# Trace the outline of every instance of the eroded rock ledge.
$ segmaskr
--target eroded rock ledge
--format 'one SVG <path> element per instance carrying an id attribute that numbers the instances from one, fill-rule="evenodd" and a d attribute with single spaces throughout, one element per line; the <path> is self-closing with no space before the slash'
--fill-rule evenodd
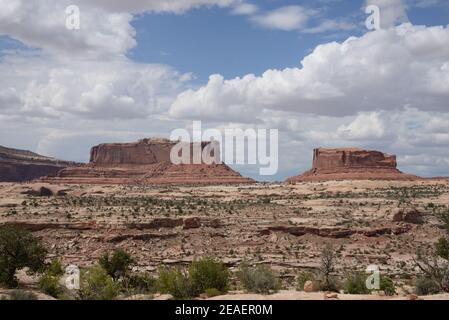
<path id="1" fill-rule="evenodd" d="M 393 227 L 382 227 L 370 229 L 353 229 L 333 227 L 325 227 L 319 228 L 320 227 L 297 226 L 271 226 L 260 231 L 261 235 L 268 235 L 274 232 L 281 232 L 290 234 L 296 236 L 303 236 L 308 234 L 328 238 L 347 238 L 356 235 L 362 235 L 368 237 L 377 237 L 385 235 L 398 235 L 406 233 L 410 231 L 413 227 L 404 224 Z"/>

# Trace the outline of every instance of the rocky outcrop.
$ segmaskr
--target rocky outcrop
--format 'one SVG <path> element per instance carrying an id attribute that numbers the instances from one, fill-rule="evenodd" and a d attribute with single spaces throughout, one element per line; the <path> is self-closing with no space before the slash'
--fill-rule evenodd
<path id="1" fill-rule="evenodd" d="M 151 221 L 147 223 L 135 223 L 127 224 L 126 227 L 130 229 L 136 229 L 141 230 L 150 229 L 173 228 L 182 226 L 184 230 L 185 229 L 195 229 L 201 227 L 201 219 L 198 217 L 187 217 L 185 218 L 156 218 Z"/>
<path id="2" fill-rule="evenodd" d="M 20 182 L 29 181 L 46 176 L 54 176 L 61 170 L 67 167 L 77 165 L 72 162 L 63 161 L 48 157 L 43 156 L 29 151 L 13 149 L 0 146 L 0 182 Z"/>
<path id="3" fill-rule="evenodd" d="M 46 222 L 42 223 L 38 222 L 18 221 L 3 222 L 0 226 L 5 226 L 19 228 L 34 232 L 40 231 L 48 229 L 54 230 L 59 229 L 75 230 L 79 231 L 90 230 L 97 230 L 102 227 L 93 222 L 87 223 L 80 222 L 74 223 L 50 223 Z"/>
<path id="4" fill-rule="evenodd" d="M 313 165 L 312 169 L 299 176 L 288 179 L 289 182 L 312 181 L 337 180 L 410 180 L 418 179 L 417 176 L 402 173 L 397 168 L 396 156 L 387 154 L 377 151 L 370 151 L 353 148 L 327 149 L 319 148 L 314 150 L 313 159 Z"/>
<path id="5" fill-rule="evenodd" d="M 200 161 L 195 164 L 173 164 L 170 159 L 170 152 L 178 143 L 164 139 L 143 139 L 134 143 L 125 143 L 103 144 L 93 147 L 90 156 L 90 163 L 86 165 L 70 168 L 60 171 L 56 178 L 44 179 L 44 181 L 53 183 L 84 184 L 223 184 L 250 183 L 254 180 L 243 177 L 228 166 L 218 161 L 220 155 L 214 155 L 212 150 L 211 155 L 216 160 L 211 164 L 207 164 Z M 202 151 L 212 146 L 209 141 L 195 144 L 187 144 L 186 150 L 190 150 L 190 163 L 194 163 L 193 153 L 194 147 Z"/>
<path id="6" fill-rule="evenodd" d="M 352 229 L 336 227 L 323 227 L 301 226 L 294 226 L 278 225 L 276 226 L 271 226 L 260 231 L 260 235 L 268 235 L 274 232 L 278 232 L 287 233 L 296 236 L 313 235 L 325 238 L 332 238 L 336 239 L 343 238 L 348 238 L 354 235 L 362 235 L 368 237 L 377 237 L 385 235 L 400 235 L 409 232 L 412 228 L 408 225 L 400 225 L 393 227 L 382 227 L 371 229 Z"/>
<path id="7" fill-rule="evenodd" d="M 395 211 L 393 215 L 393 222 L 405 222 L 415 224 L 421 224 L 424 222 L 422 213 L 415 209 L 404 209 L 400 208 Z"/>

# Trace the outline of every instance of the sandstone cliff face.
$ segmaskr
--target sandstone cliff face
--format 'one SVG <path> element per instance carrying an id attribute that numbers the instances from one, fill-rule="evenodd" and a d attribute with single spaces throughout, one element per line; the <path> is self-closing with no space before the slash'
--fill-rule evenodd
<path id="1" fill-rule="evenodd" d="M 170 149 L 176 144 L 173 142 L 162 140 L 158 141 L 154 141 L 147 139 L 145 139 L 135 143 L 125 143 L 103 144 L 95 146 L 91 149 L 90 159 L 90 163 L 100 166 L 110 166 L 133 165 L 148 165 L 160 163 L 170 162 Z"/>
<path id="2" fill-rule="evenodd" d="M 319 148 L 314 150 L 313 159 L 313 166 L 311 170 L 306 172 L 302 175 L 288 179 L 289 182 L 304 181 L 337 180 L 362 180 L 366 179 L 381 180 L 410 180 L 417 179 L 418 177 L 402 173 L 397 168 L 396 156 L 387 154 L 377 151 L 370 151 L 352 148 L 327 149 Z"/>
<path id="3" fill-rule="evenodd" d="M 46 176 L 54 176 L 61 170 L 68 166 L 75 165 L 75 163 L 63 161 L 40 155 L 29 151 L 7 148 L 0 146 L 0 182 L 18 182 L 29 181 Z"/>
<path id="4" fill-rule="evenodd" d="M 390 155 L 377 151 L 368 151 L 357 149 L 314 149 L 313 166 L 313 170 L 317 171 L 324 170 L 333 170 L 345 168 L 376 168 L 397 169 L 396 155 Z"/>
<path id="5" fill-rule="evenodd" d="M 84 184 L 210 184 L 245 183 L 254 182 L 250 179 L 243 177 L 226 165 L 217 161 L 213 164 L 172 164 L 170 157 L 171 150 L 178 143 L 162 139 L 144 139 L 134 143 L 108 144 L 102 144 L 91 148 L 90 163 L 86 165 L 70 168 L 60 171 L 56 178 L 44 179 L 48 182 Z M 202 150 L 210 145 L 206 142 L 194 145 Z M 190 149 L 191 159 L 193 162 L 193 153 L 194 143 L 186 145 Z"/>

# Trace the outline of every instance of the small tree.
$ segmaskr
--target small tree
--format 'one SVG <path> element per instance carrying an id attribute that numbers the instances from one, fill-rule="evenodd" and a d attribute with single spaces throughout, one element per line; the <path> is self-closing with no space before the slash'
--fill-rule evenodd
<path id="1" fill-rule="evenodd" d="M 418 250 L 416 258 L 414 260 L 416 265 L 424 275 L 419 280 L 419 286 L 424 284 L 429 287 L 433 287 L 431 291 L 435 291 L 434 288 L 438 287 L 440 291 L 449 292 L 449 241 L 448 236 L 439 239 L 435 246 L 434 250 L 430 253 L 426 253 L 422 250 Z M 446 233 L 449 234 L 449 210 L 442 212 L 436 214 L 446 230 Z M 417 284 L 418 291 L 420 290 Z"/>
<path id="2" fill-rule="evenodd" d="M 17 270 L 27 267 L 33 272 L 36 272 L 42 270 L 44 266 L 44 262 L 47 252 L 40 242 L 30 232 L 20 229 L 12 227 L 0 227 L 0 284 L 10 287 L 17 287 L 18 283 L 15 274 Z"/>
<path id="3" fill-rule="evenodd" d="M 335 266 L 336 256 L 334 248 L 331 244 L 326 244 L 322 251 L 321 256 L 321 265 L 320 269 L 322 280 L 321 289 L 327 291 L 335 291 L 337 290 L 335 281 L 332 276 L 332 274 L 335 270 Z"/>
<path id="4" fill-rule="evenodd" d="M 119 249 L 115 250 L 111 258 L 107 253 L 100 258 L 99 263 L 108 274 L 115 280 L 125 276 L 129 268 L 129 266 L 136 262 L 134 260 L 126 251 Z"/>

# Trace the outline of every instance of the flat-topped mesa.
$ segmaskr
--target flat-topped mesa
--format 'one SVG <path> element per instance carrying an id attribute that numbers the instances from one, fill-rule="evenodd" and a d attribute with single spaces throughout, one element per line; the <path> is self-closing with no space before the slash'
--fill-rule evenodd
<path id="1" fill-rule="evenodd" d="M 167 140 L 157 139 L 143 139 L 133 143 L 117 143 L 101 144 L 91 148 L 90 157 L 90 163 L 99 166 L 110 166 L 133 165 L 147 165 L 170 162 L 170 149 L 177 143 Z"/>
<path id="2" fill-rule="evenodd" d="M 312 169 L 299 176 L 293 177 L 288 179 L 289 182 L 306 181 L 335 180 L 406 180 L 412 180 L 419 178 L 413 175 L 405 174 L 398 170 L 396 156 L 376 151 L 370 151 L 353 148 L 341 148 L 331 149 L 319 148 L 314 150 L 313 157 L 313 165 Z"/>
<path id="3" fill-rule="evenodd" d="M 45 181 L 54 183 L 93 184 L 220 184 L 247 183 L 254 182 L 250 179 L 244 177 L 219 161 L 219 154 L 215 155 L 212 147 L 211 155 L 214 159 L 213 164 L 207 164 L 201 161 L 193 162 L 194 150 L 202 151 L 209 147 L 213 146 L 211 142 L 191 143 L 183 143 L 179 145 L 177 141 L 172 141 L 164 139 L 144 139 L 131 143 L 115 143 L 101 144 L 92 148 L 90 154 L 90 163 L 74 168 L 68 168 L 60 172 L 56 178 L 45 179 Z M 186 164 L 173 164 L 171 160 L 172 149 L 176 146 L 183 146 L 183 150 L 190 150 L 190 161 Z M 181 158 L 182 152 L 177 154 Z"/>
<path id="4" fill-rule="evenodd" d="M 54 158 L 44 156 L 28 151 L 9 148 L 0 146 L 0 182 L 22 182 L 29 181 L 46 176 L 54 176 L 61 170 L 67 167 L 76 165 L 76 163 L 54 159 Z"/>
<path id="5" fill-rule="evenodd" d="M 90 163 L 98 167 L 107 167 L 138 166 L 160 164 L 168 164 L 172 162 L 170 157 L 172 148 L 176 146 L 179 142 L 161 138 L 142 139 L 133 143 L 115 143 L 101 144 L 91 148 L 90 157 Z M 198 147 L 200 153 L 206 148 L 212 145 L 211 142 L 201 142 L 196 143 L 182 143 L 185 148 L 190 148 L 190 163 L 193 163 L 194 146 Z M 219 155 L 219 153 L 213 163 L 220 164 Z M 201 161 L 196 163 L 201 164 Z"/>
<path id="6" fill-rule="evenodd" d="M 369 151 L 353 148 L 343 149 L 345 148 L 333 149 L 328 149 L 320 148 L 314 150 L 312 171 L 317 172 L 322 172 L 338 170 L 353 169 L 363 168 L 372 169 L 391 169 L 398 172 L 397 165 L 396 156 L 387 154 L 377 151 Z"/>

